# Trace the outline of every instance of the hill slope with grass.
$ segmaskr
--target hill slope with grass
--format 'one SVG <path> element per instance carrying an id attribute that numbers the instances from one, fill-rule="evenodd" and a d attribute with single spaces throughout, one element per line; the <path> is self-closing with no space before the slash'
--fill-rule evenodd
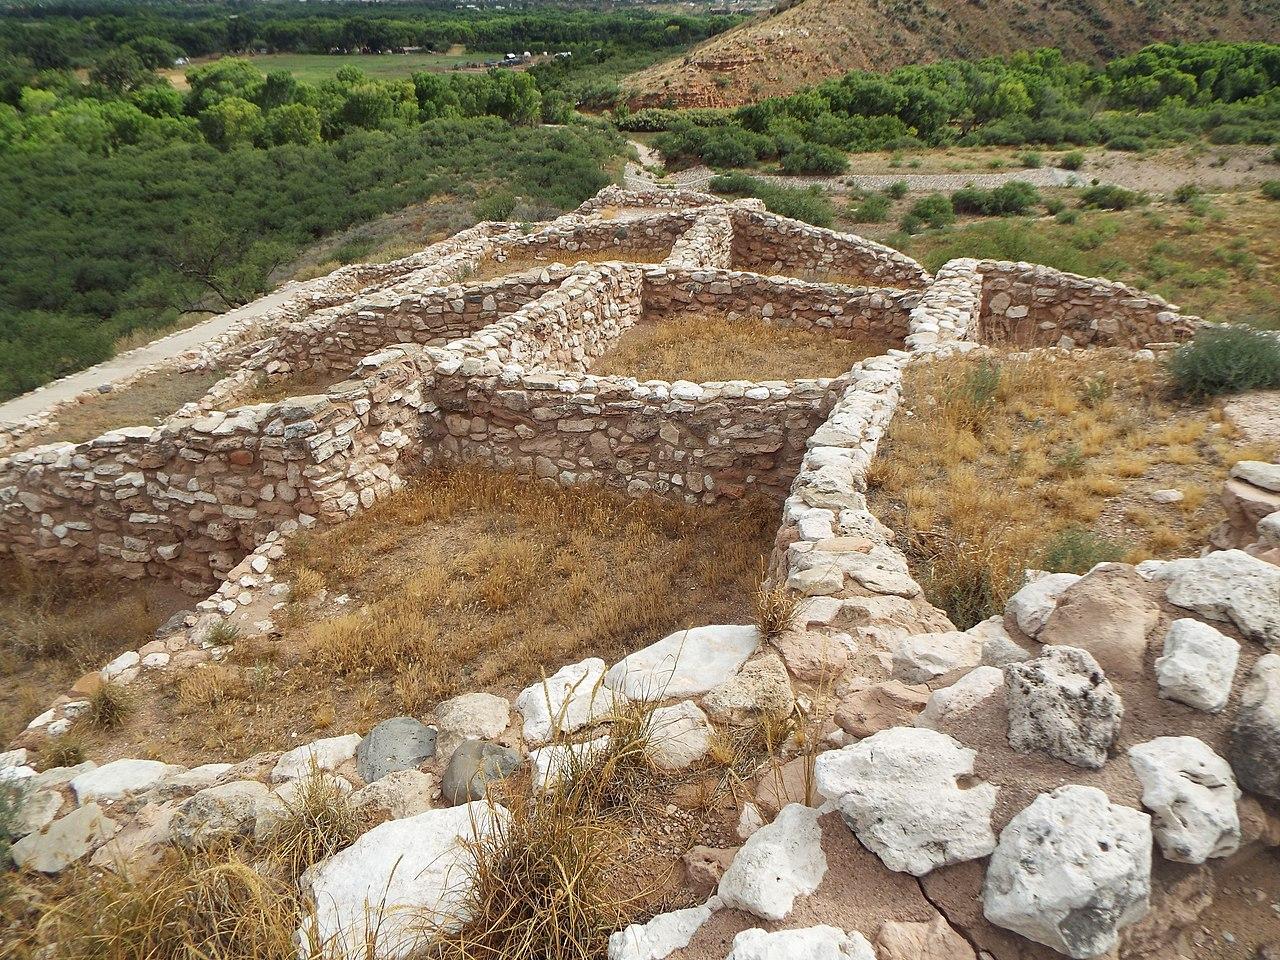
<path id="1" fill-rule="evenodd" d="M 1273 0 L 1229 0 L 1211 6 L 1180 1 L 1163 4 L 1138 4 L 1115 0 L 1046 0 L 1033 6 L 1014 0 L 807 0 L 789 5 L 782 3 L 770 13 L 709 39 L 684 56 L 640 71 L 624 82 L 634 106 L 715 107 L 734 106 L 788 93 L 853 69 L 882 70 L 947 58 L 974 58 L 1051 45 L 1061 48 L 1068 57 L 1096 61 L 1155 42 L 1179 39 L 1280 39 L 1280 5 Z"/>

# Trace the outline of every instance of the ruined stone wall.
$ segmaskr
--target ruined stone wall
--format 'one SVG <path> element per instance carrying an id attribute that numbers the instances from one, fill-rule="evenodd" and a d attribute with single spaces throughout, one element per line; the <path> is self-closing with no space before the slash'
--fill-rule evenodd
<path id="1" fill-rule="evenodd" d="M 827 330 L 834 338 L 845 338 L 862 335 L 902 339 L 907 334 L 909 313 L 922 296 L 918 292 L 884 288 L 852 288 L 828 284 L 816 284 L 737 271 L 674 267 L 669 264 L 645 270 L 644 313 L 646 320 L 661 320 L 685 314 L 716 314 L 761 319 L 781 327 Z"/>
<path id="2" fill-rule="evenodd" d="M 722 209 L 705 213 L 683 234 L 676 240 L 664 263 L 669 266 L 690 268 L 703 267 L 730 268 L 732 261 L 733 239 L 733 224 L 728 212 Z"/>
<path id="3" fill-rule="evenodd" d="M 603 189 L 596 195 L 585 201 L 573 212 L 577 215 L 586 216 L 611 208 L 651 208 L 684 210 L 720 204 L 721 200 L 713 196 L 693 191 L 667 189 L 629 190 L 614 184 Z"/>
<path id="4" fill-rule="evenodd" d="M 1178 307 L 1157 296 L 1117 282 L 1099 278 L 1087 278 L 1038 265 L 1000 261 L 981 261 L 975 266 L 983 279 L 983 302 L 978 337 L 983 343 L 1023 346 L 1120 346 L 1134 349 L 1189 340 L 1203 323 L 1198 317 L 1181 315 Z"/>
<path id="5" fill-rule="evenodd" d="M 809 275 L 812 279 L 835 277 L 859 285 L 921 289 L 928 283 L 929 275 L 919 264 L 895 250 L 864 238 L 815 227 L 771 214 L 731 206 L 734 229 L 732 266 L 736 269 L 764 273 Z"/>
<path id="6" fill-rule="evenodd" d="M 949 262 L 940 269 L 911 312 L 906 346 L 914 351 L 927 353 L 943 347 L 967 341 L 977 332 L 981 313 L 983 279 L 977 268 L 977 260 L 958 259 Z"/>
<path id="7" fill-rule="evenodd" d="M 658 262 L 665 258 L 677 239 L 693 226 L 699 215 L 697 210 L 681 210 L 633 219 L 599 220 L 553 224 L 535 233 L 508 241 L 496 247 L 491 256 L 492 261 L 518 263 L 533 259 L 556 260 L 571 263 L 578 259 L 574 254 L 616 254 L 618 259 L 625 259 L 629 255 Z"/>

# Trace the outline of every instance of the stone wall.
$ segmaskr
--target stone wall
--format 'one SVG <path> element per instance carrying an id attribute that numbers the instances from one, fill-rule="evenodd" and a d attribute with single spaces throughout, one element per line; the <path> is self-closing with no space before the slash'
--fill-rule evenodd
<path id="1" fill-rule="evenodd" d="M 1180 315 L 1178 307 L 1157 296 L 1117 282 L 1099 278 L 1087 278 L 1038 265 L 998 261 L 981 261 L 975 265 L 983 280 L 983 303 L 977 339 L 994 345 L 1037 346 L 1120 346 L 1136 349 L 1185 341 L 1204 323 L 1198 317 Z"/>
<path id="2" fill-rule="evenodd" d="M 733 223 L 727 211 L 719 210 L 701 215 L 690 228 L 676 240 L 664 263 L 669 266 L 690 268 L 703 267 L 729 268 L 732 262 L 733 236 Z"/>
<path id="3" fill-rule="evenodd" d="M 930 279 L 928 273 L 917 263 L 894 249 L 864 238 L 815 227 L 771 214 L 731 207 L 734 228 L 733 247 L 733 268 L 763 273 L 808 275 L 812 279 L 835 277 L 858 284 L 915 289 L 923 289 Z"/>
<path id="4" fill-rule="evenodd" d="M 665 258 L 677 239 L 693 226 L 699 215 L 697 210 L 681 210 L 630 219 L 573 221 L 552 225 L 529 235 L 508 241 L 495 248 L 489 257 L 493 262 L 517 264 L 535 259 L 573 263 L 577 258 L 574 254 L 606 254 L 617 259 L 626 259 L 627 254 L 657 262 Z"/>

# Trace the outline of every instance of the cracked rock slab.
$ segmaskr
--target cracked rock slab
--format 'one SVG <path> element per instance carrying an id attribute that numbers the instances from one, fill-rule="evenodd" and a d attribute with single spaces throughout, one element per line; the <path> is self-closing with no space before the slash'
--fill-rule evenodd
<path id="1" fill-rule="evenodd" d="M 523 717 L 523 737 L 531 747 L 549 743 L 555 735 L 573 733 L 608 715 L 618 705 L 624 702 L 621 696 L 603 685 L 606 663 L 598 658 L 589 658 L 578 663 L 566 666 L 544 680 L 525 688 L 515 700 L 515 707 Z"/>
<path id="2" fill-rule="evenodd" d="M 766 920 L 782 920 L 790 913 L 797 898 L 811 894 L 817 889 L 827 871 L 827 861 L 823 851 L 817 810 L 798 804 L 790 804 L 782 809 L 773 822 L 757 830 L 745 843 L 721 878 L 717 891 L 725 906 L 742 910 Z"/>
<path id="3" fill-rule="evenodd" d="M 1280 567 L 1254 557 L 1240 550 L 1216 551 L 1202 557 L 1173 560 L 1150 569 L 1152 579 L 1166 584 L 1166 597 L 1170 603 L 1211 619 L 1232 623 L 1246 637 L 1273 648 L 1280 645 Z"/>
<path id="4" fill-rule="evenodd" d="M 760 643 L 759 629 L 752 625 L 713 625 L 678 631 L 620 661 L 609 669 L 605 677 L 605 686 L 622 693 L 631 700 L 646 701 L 695 697 L 703 695 L 736 675 Z"/>
<path id="5" fill-rule="evenodd" d="M 676 951 L 688 945 L 698 931 L 720 905 L 719 897 L 712 897 L 707 903 L 693 907 L 661 914 L 643 924 L 633 924 L 610 935 L 608 946 L 608 960 L 664 960 Z"/>
<path id="6" fill-rule="evenodd" d="M 1019 629 L 1029 637 L 1036 637 L 1056 607 L 1060 595 L 1081 578 L 1076 574 L 1056 573 L 1043 575 L 1027 583 L 1010 598 L 1006 607 L 1006 614 L 1012 617 Z"/>
<path id="7" fill-rule="evenodd" d="M 1240 792 L 1227 762 L 1199 739 L 1187 736 L 1158 738 L 1129 748 L 1130 765 L 1143 786 L 1142 803 L 1152 813 L 1154 837 L 1166 859 L 1199 865 L 1209 859 L 1229 856 L 1239 848 L 1241 836 L 1237 802 Z"/>
<path id="8" fill-rule="evenodd" d="M 895 726 L 849 746 L 819 755 L 815 763 L 815 782 L 819 794 L 836 804 L 850 830 L 892 870 L 921 877 L 937 867 L 983 857 L 995 849 L 996 839 L 990 823 L 998 789 L 987 782 L 962 788 L 957 781 L 972 776 L 976 753 L 946 735 L 927 729 Z"/>
<path id="9" fill-rule="evenodd" d="M 1068 785 L 1040 795 L 1007 824 L 989 864 L 983 892 L 983 910 L 987 920 L 1077 960 L 1098 957 L 1117 945 L 1120 930 L 1142 919 L 1149 909 L 1152 838 L 1150 818 L 1140 811 L 1112 803 L 1104 792 L 1090 786 Z"/>
<path id="10" fill-rule="evenodd" d="M 1110 749 L 1118 736 L 1123 713 L 1121 700 L 1090 653 L 1073 647 L 1047 646 L 1040 657 L 1021 663 L 1011 664 L 1005 670 L 1005 682 L 1008 701 L 1008 742 L 1013 749 L 1024 753 L 1038 749 L 1070 764 L 1090 769 L 1099 769 L 1105 764 Z"/>

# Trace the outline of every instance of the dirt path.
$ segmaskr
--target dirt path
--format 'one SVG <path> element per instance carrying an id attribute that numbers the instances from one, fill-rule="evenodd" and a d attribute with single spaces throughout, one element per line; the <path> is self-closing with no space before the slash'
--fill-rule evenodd
<path id="1" fill-rule="evenodd" d="M 13 424 L 42 411 L 58 402 L 83 392 L 120 379 L 143 368 L 194 349 L 223 333 L 234 324 L 244 319 L 259 316 L 283 303 L 297 291 L 292 287 L 278 290 L 251 303 L 135 349 L 0 404 L 0 424 Z"/>

